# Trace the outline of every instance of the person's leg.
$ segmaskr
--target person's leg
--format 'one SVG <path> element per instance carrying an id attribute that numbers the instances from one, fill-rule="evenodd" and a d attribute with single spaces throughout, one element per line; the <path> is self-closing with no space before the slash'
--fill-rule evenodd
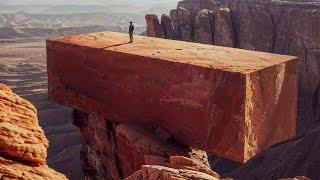
<path id="1" fill-rule="evenodd" d="M 130 41 L 132 44 L 133 40 L 133 35 L 134 34 L 130 33 Z"/>

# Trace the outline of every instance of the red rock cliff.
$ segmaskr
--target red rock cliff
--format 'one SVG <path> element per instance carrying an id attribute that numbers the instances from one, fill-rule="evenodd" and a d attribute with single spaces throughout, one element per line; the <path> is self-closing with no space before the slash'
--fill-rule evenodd
<path id="1" fill-rule="evenodd" d="M 293 137 L 295 133 L 296 115 L 297 79 L 298 58 L 291 56 L 286 56 L 206 45 L 138 36 L 133 44 L 127 44 L 127 35 L 118 33 L 106 32 L 75 36 L 71 36 L 47 41 L 49 90 L 49 98 L 54 101 L 88 113 L 99 115 L 115 123 L 133 123 L 159 126 L 168 130 L 179 143 L 208 151 L 225 158 L 243 163 L 259 152 L 274 144 Z"/>
<path id="2" fill-rule="evenodd" d="M 301 135 L 316 124 L 319 120 L 320 108 L 319 98 L 320 80 L 320 68 L 319 64 L 320 46 L 320 10 L 319 12 L 320 3 L 316 1 L 280 1 L 258 0 L 254 1 L 240 0 L 184 0 L 178 3 L 177 9 L 172 10 L 169 17 L 161 22 L 164 32 L 176 32 L 174 39 L 226 46 L 252 50 L 271 52 L 282 54 L 288 54 L 298 56 L 303 60 L 300 68 L 299 87 L 297 135 Z M 154 26 L 152 22 L 147 18 L 147 26 Z M 172 27 L 166 24 L 172 20 Z M 151 32 L 148 32 L 149 35 L 157 35 Z M 165 33 L 165 37 L 172 37 L 167 35 Z M 148 27 L 148 31 L 153 30 Z"/>
<path id="3" fill-rule="evenodd" d="M 63 175 L 56 172 L 46 165 L 48 142 L 41 127 L 39 126 L 37 116 L 37 111 L 33 105 L 24 99 L 20 98 L 19 96 L 12 92 L 10 88 L 0 83 L 0 179 L 68 179 Z"/>

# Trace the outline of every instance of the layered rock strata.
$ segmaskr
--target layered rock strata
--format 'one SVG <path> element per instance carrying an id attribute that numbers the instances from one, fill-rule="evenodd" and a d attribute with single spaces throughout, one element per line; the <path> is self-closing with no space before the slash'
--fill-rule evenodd
<path id="1" fill-rule="evenodd" d="M 47 41 L 49 90 L 49 98 L 54 101 L 88 113 L 97 114 L 116 123 L 132 123 L 152 125 L 158 126 L 168 130 L 179 143 L 209 151 L 219 156 L 243 163 L 262 150 L 276 143 L 293 137 L 295 133 L 298 57 L 286 56 L 192 43 L 136 36 L 134 44 L 126 44 L 127 35 L 116 33 L 106 32 L 75 36 L 71 36 Z"/>
<path id="2" fill-rule="evenodd" d="M 63 175 L 49 168 L 46 164 L 48 142 L 41 127 L 39 126 L 37 116 L 37 111 L 33 105 L 26 100 L 21 98 L 5 85 L 0 83 L 0 179 L 68 179 Z"/>
<path id="3" fill-rule="evenodd" d="M 297 135 L 301 135 L 316 124 L 319 120 L 320 105 L 319 101 L 320 77 L 319 55 L 320 53 L 320 20 L 320 3 L 316 1 L 294 1 L 244 0 L 227 0 L 223 1 L 217 0 L 184 0 L 179 2 L 177 8 L 170 12 L 170 16 L 172 20 L 176 39 L 190 41 L 190 39 L 196 42 L 213 44 L 217 45 L 233 47 L 245 49 L 278 53 L 298 56 L 302 59 L 299 78 L 299 86 Z M 180 24 L 192 24 L 188 29 L 191 35 L 189 39 L 181 38 Z M 188 14 L 188 17 L 178 19 L 176 13 L 180 9 L 184 9 L 184 14 Z M 213 18 L 206 13 L 213 14 Z"/>

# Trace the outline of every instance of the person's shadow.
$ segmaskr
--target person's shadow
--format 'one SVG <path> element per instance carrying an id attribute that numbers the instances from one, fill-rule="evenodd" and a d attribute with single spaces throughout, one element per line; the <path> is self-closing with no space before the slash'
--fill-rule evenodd
<path id="1" fill-rule="evenodd" d="M 132 44 L 129 42 L 125 42 L 127 43 L 122 43 L 109 46 L 103 47 L 100 49 L 108 49 L 106 48 L 116 47 L 127 44 Z"/>

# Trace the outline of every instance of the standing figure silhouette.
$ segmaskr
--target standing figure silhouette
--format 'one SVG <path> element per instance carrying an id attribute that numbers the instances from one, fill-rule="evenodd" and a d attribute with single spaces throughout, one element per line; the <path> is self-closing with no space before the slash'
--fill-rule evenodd
<path id="1" fill-rule="evenodd" d="M 130 22 L 129 31 L 130 43 L 133 43 L 133 38 L 134 26 L 132 22 Z"/>

